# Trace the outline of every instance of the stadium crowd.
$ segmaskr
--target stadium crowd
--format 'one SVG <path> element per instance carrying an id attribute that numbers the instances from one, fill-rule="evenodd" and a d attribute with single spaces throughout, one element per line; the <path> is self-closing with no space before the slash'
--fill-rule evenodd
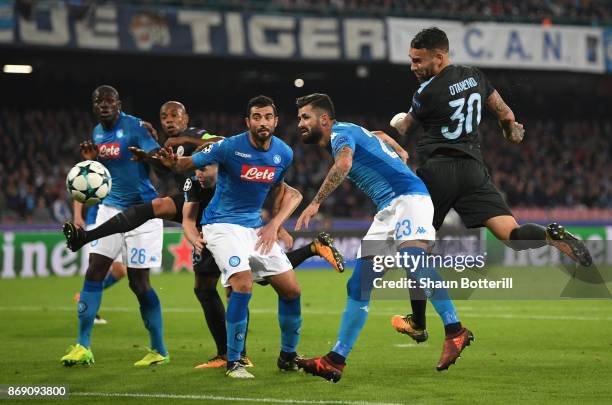
<path id="1" fill-rule="evenodd" d="M 581 20 L 610 20 L 609 2 L 604 0 L 522 0 L 509 2 L 496 0 L 428 0 L 416 1 L 394 0 L 275 0 L 271 2 L 285 10 L 303 9 L 308 10 L 317 10 L 321 12 L 359 12 L 374 15 L 401 14 L 421 14 L 445 16 L 451 14 L 454 18 L 461 17 L 496 18 L 502 17 L 534 20 L 548 18 L 557 18 Z"/>
<path id="2" fill-rule="evenodd" d="M 612 174 L 608 167 L 611 154 L 612 121 L 548 120 L 526 121 L 527 135 L 521 146 L 515 146 L 505 141 L 492 121 L 484 120 L 480 128 L 484 155 L 495 183 L 505 195 L 511 207 L 558 207 L 575 206 L 612 208 Z M 35 223 L 60 222 L 71 217 L 71 207 L 65 191 L 65 176 L 71 166 L 79 160 L 78 143 L 89 136 L 93 119 L 87 111 L 74 109 L 18 111 L 4 108 L 0 110 L 0 223 L 31 222 Z M 319 148 L 301 144 L 294 116 L 281 116 L 276 133 L 288 142 L 295 151 L 294 165 L 287 177 L 289 183 L 299 188 L 304 194 L 304 201 L 310 201 L 327 172 L 331 158 Z M 346 180 L 341 186 L 343 190 L 333 194 L 322 208 L 324 214 L 339 217 L 366 218 L 374 213 L 374 207 L 363 193 L 353 191 L 354 186 Z M 209 132 L 227 136 L 244 131 L 244 122 L 241 116 L 222 113 L 191 111 L 191 123 L 206 128 Z M 375 117 L 369 118 L 344 116 L 340 119 L 359 123 L 371 129 L 388 129 L 388 117 Z M 418 163 L 414 138 L 400 140 L 411 155 L 410 164 L 414 168 Z M 175 186 L 163 179 L 158 188 L 163 193 L 172 193 Z"/>
<path id="3" fill-rule="evenodd" d="M 545 22 L 560 21 L 587 24 L 609 22 L 611 18 L 610 2 L 606 0 L 519 0 L 510 2 L 497 0 L 423 0 L 419 1 L 393 0 L 227 0 L 131 0 L 127 1 L 107 0 L 63 0 L 76 14 L 84 17 L 92 6 L 111 3 L 117 4 L 128 3 L 140 6 L 174 6 L 197 7 L 202 6 L 223 9 L 235 9 L 239 10 L 281 12 L 285 11 L 324 14 L 357 14 L 375 16 L 400 15 L 407 16 L 473 19 L 513 20 L 518 21 Z M 31 16 L 33 8 L 41 4 L 56 4 L 62 1 L 38 2 L 31 0 L 16 0 L 15 5 L 18 12 L 26 18 Z"/>

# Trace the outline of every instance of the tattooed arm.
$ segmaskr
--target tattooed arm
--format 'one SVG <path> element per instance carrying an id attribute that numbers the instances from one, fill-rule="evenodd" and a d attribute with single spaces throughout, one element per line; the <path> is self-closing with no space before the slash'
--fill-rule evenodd
<path id="1" fill-rule="evenodd" d="M 487 98 L 486 103 L 487 108 L 497 117 L 505 138 L 510 141 L 517 144 L 521 142 L 524 136 L 524 129 L 522 124 L 516 122 L 514 113 L 513 112 L 504 101 L 495 89 L 492 94 Z"/>
<path id="2" fill-rule="evenodd" d="M 345 145 L 336 155 L 334 164 L 330 169 L 325 179 L 318 192 L 315 196 L 313 200 L 301 214 L 296 223 L 295 230 L 300 230 L 303 224 L 307 228 L 311 218 L 316 215 L 322 202 L 341 184 L 348 174 L 352 166 L 353 156 L 353 152 L 351 148 Z"/>

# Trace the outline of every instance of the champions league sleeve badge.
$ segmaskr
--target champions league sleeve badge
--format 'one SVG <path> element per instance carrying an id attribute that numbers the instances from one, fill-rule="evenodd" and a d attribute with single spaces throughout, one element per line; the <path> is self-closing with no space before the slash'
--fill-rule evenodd
<path id="1" fill-rule="evenodd" d="M 189 191 L 192 187 L 193 184 L 191 178 L 187 178 L 185 182 L 183 187 L 183 191 L 185 192 Z"/>

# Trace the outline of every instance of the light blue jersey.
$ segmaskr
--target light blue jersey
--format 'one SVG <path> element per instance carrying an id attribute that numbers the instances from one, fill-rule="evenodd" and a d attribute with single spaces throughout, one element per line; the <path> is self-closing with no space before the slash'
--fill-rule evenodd
<path id="1" fill-rule="evenodd" d="M 222 223 L 235 224 L 250 228 L 256 228 L 262 226 L 261 211 L 264 202 L 271 188 L 275 185 L 283 182 L 287 171 L 291 165 L 293 157 L 293 150 L 280 139 L 273 135 L 270 147 L 267 151 L 256 149 L 249 140 L 249 132 L 244 132 L 211 145 L 200 152 L 192 156 L 193 164 L 199 168 L 212 164 L 218 163 L 218 175 L 215 193 L 212 200 L 207 206 L 201 224 Z"/>
<path id="2" fill-rule="evenodd" d="M 87 208 L 86 217 L 86 225 L 95 225 L 97 215 L 99 208 L 99 204 L 95 204 Z"/>
<path id="3" fill-rule="evenodd" d="M 94 128 L 92 136 L 93 141 L 99 148 L 98 160 L 108 168 L 112 178 L 112 186 L 109 195 L 103 200 L 103 204 L 123 209 L 152 200 L 157 197 L 157 193 L 149 178 L 149 166 L 143 163 L 130 160 L 133 155 L 128 149 L 131 145 L 149 152 L 160 147 L 139 119 L 121 112 L 119 119 L 113 128 L 107 131 L 100 123 Z"/>
<path id="4" fill-rule="evenodd" d="M 429 195 L 427 188 L 420 178 L 416 176 L 394 151 L 379 138 L 367 130 L 355 124 L 344 122 L 336 122 L 332 128 L 331 140 L 329 146 L 331 152 L 334 157 L 343 147 L 348 146 L 353 152 L 353 162 L 352 167 L 348 174 L 348 179 L 355 183 L 358 187 L 372 199 L 379 211 L 389 205 L 392 200 L 401 195 Z"/>

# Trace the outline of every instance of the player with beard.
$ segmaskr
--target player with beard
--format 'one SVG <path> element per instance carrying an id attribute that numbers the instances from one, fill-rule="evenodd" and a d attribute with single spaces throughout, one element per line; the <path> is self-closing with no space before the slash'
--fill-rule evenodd
<path id="1" fill-rule="evenodd" d="M 207 147 L 190 157 L 177 157 L 169 147 L 160 151 L 159 159 L 174 171 L 183 172 L 217 164 L 219 174 L 213 199 L 206 207 L 202 220 L 203 237 L 218 266 L 224 270 L 221 274 L 223 286 L 232 288 L 226 316 L 227 332 L 227 376 L 231 378 L 254 378 L 240 362 L 240 354 L 243 349 L 246 330 L 248 304 L 250 300 L 253 281 L 265 280 L 270 283 L 278 295 L 278 316 L 281 333 L 281 349 L 277 363 L 280 370 L 296 370 L 297 349 L 302 321 L 300 299 L 301 291 L 290 261 L 277 243 L 279 228 L 297 207 L 302 198 L 299 192 L 285 183 L 284 179 L 293 159 L 293 153 L 290 147 L 273 134 L 278 122 L 278 114 L 273 101 L 267 96 L 258 96 L 248 102 L 245 119 L 248 131 L 231 137 Z M 264 225 L 261 216 L 262 205 L 270 191 L 273 197 L 273 209 L 271 221 Z"/>
<path id="2" fill-rule="evenodd" d="M 479 69 L 468 66 L 451 64 L 449 57 L 449 41 L 444 31 L 434 27 L 421 30 L 412 41 L 409 53 L 412 61 L 411 69 L 421 84 L 413 96 L 410 112 L 395 114 L 390 124 L 401 134 L 411 133 L 421 124 L 425 134 L 416 142 L 421 166 L 417 169 L 417 173 L 429 190 L 435 208 L 433 225 L 438 231 L 450 209 L 454 208 L 467 228 L 487 227 L 497 238 L 515 250 L 535 249 L 550 244 L 582 266 L 590 266 L 592 262 L 591 254 L 583 243 L 557 223 L 551 223 L 546 227 L 532 223 L 519 225 L 499 191 L 492 182 L 483 160 L 478 131 L 483 105 L 497 117 L 504 139 L 516 144 L 521 143 L 525 132 L 522 124 L 518 123 L 513 112 Z M 426 340 L 427 336 L 425 319 L 426 299 L 411 299 L 413 314 L 403 316 L 397 315 L 392 318 L 393 327 L 399 332 L 407 334 L 419 342 Z"/>
<path id="3" fill-rule="evenodd" d="M 194 292 L 203 306 L 206 322 L 217 347 L 217 354 L 206 362 L 195 367 L 199 369 L 225 367 L 227 363 L 227 346 L 225 316 L 225 310 L 217 291 L 217 283 L 221 273 L 211 253 L 206 247 L 205 242 L 202 236 L 200 224 L 204 210 L 214 195 L 217 177 L 217 165 L 209 165 L 195 171 L 195 176 L 186 180 L 184 185 L 185 197 L 183 212 L 183 226 L 185 235 L 194 248 L 193 253 L 193 268 L 195 276 L 195 283 Z M 297 268 L 303 261 L 315 255 L 336 257 L 331 263 L 339 273 L 344 270 L 343 259 L 333 245 L 332 236 L 325 232 L 320 232 L 312 242 L 298 249 L 285 252 L 293 268 Z M 242 352 L 240 362 L 246 367 L 253 365 L 246 355 L 246 344 L 247 336 L 245 335 L 245 347 Z M 284 240 L 286 248 L 291 248 L 293 243 L 292 237 L 285 231 L 284 239 L 279 232 L 279 239 Z M 231 288 L 226 288 L 227 298 L 231 297 Z M 247 331 L 249 317 L 247 314 Z"/>
<path id="4" fill-rule="evenodd" d="M 94 229 L 86 230 L 68 221 L 64 226 L 64 233 L 69 247 L 74 251 L 78 250 L 86 243 L 110 235 L 129 231 L 152 218 L 161 218 L 182 224 L 185 198 L 184 191 L 188 184 L 194 184 L 189 174 L 174 173 L 174 182 L 180 186 L 179 192 L 171 196 L 156 198 L 149 202 L 129 208 L 111 218 Z M 207 324 L 217 346 L 217 355 L 196 368 L 213 368 L 226 366 L 225 309 L 216 287 L 220 272 L 213 260 L 208 260 L 210 252 L 205 248 L 201 254 L 202 260 L 194 261 L 195 277 L 194 293 L 203 310 Z M 163 132 L 166 137 L 165 146 L 170 147 L 177 156 L 190 156 L 195 149 L 225 138 L 211 135 L 204 129 L 188 127 L 189 117 L 183 104 L 177 101 L 167 101 L 160 109 L 160 120 Z M 328 261 L 337 272 L 344 272 L 344 259 L 334 245 L 333 238 L 327 232 L 321 232 L 311 243 L 299 249 L 286 253 L 295 268 L 308 258 L 317 255 Z M 214 186 L 197 193 L 198 205 L 203 209 L 210 201 L 214 192 Z M 278 237 L 284 242 L 287 249 L 291 249 L 293 239 L 285 229 L 281 226 Z M 143 150 L 131 149 L 132 153 L 144 160 L 149 159 Z M 246 355 L 246 351 L 242 351 L 242 365 L 252 365 Z M 156 136 L 155 129 L 145 121 L 144 126 Z M 109 271 L 104 286 L 111 277 L 116 283 L 116 278 Z"/>
<path id="5" fill-rule="evenodd" d="M 307 372 L 334 382 L 340 381 L 346 360 L 367 320 L 370 299 L 374 278 L 381 276 L 373 270 L 372 256 L 399 252 L 401 256 L 411 256 L 424 257 L 435 239 L 435 231 L 432 225 L 433 205 L 425 185 L 408 167 L 397 153 L 389 148 L 384 140 L 364 128 L 351 123 L 336 121 L 334 105 L 327 94 L 314 93 L 297 99 L 299 127 L 303 143 L 316 144 L 328 150 L 334 158 L 334 163 L 314 198 L 301 214 L 296 223 L 296 230 L 308 226 L 310 219 L 316 215 L 322 202 L 347 178 L 353 182 L 377 204 L 377 213 L 363 241 L 353 273 L 347 284 L 347 301 L 336 343 L 326 356 L 307 359 L 299 358 L 296 364 Z M 453 304 L 446 289 L 438 288 L 429 292 L 434 306 L 444 324 L 446 338 L 441 357 L 437 366 L 438 370 L 446 369 L 457 359 L 462 351 L 474 339 L 473 334 L 460 323 Z M 427 260 L 422 260 L 413 268 L 406 268 L 409 277 L 418 280 L 442 280 L 435 270 L 427 264 Z"/>
<path id="6" fill-rule="evenodd" d="M 129 232 L 106 237 L 96 241 L 91 248 L 88 267 L 78 303 L 78 319 L 79 323 L 77 342 L 60 361 L 65 366 L 93 364 L 94 357 L 89 344 L 95 316 L 100 306 L 104 279 L 115 257 L 121 253 L 126 264 L 130 288 L 138 299 L 142 318 L 150 336 L 150 349 L 143 359 L 136 362 L 135 367 L 169 363 L 169 356 L 163 340 L 163 329 L 160 300 L 150 284 L 149 268 L 160 264 L 163 239 L 163 225 L 160 219 L 151 219 Z M 117 90 L 110 86 L 105 85 L 96 88 L 92 95 L 93 111 L 99 122 L 92 132 L 92 141 L 81 144 L 81 153 L 90 160 L 99 160 L 109 171 L 113 181 L 113 187 L 101 205 L 95 221 L 99 224 L 120 211 L 154 199 L 158 194 L 148 178 L 149 168 L 146 164 L 132 160 L 128 147 L 137 147 L 150 154 L 158 150 L 159 146 L 139 119 L 121 112 L 121 103 Z"/>

